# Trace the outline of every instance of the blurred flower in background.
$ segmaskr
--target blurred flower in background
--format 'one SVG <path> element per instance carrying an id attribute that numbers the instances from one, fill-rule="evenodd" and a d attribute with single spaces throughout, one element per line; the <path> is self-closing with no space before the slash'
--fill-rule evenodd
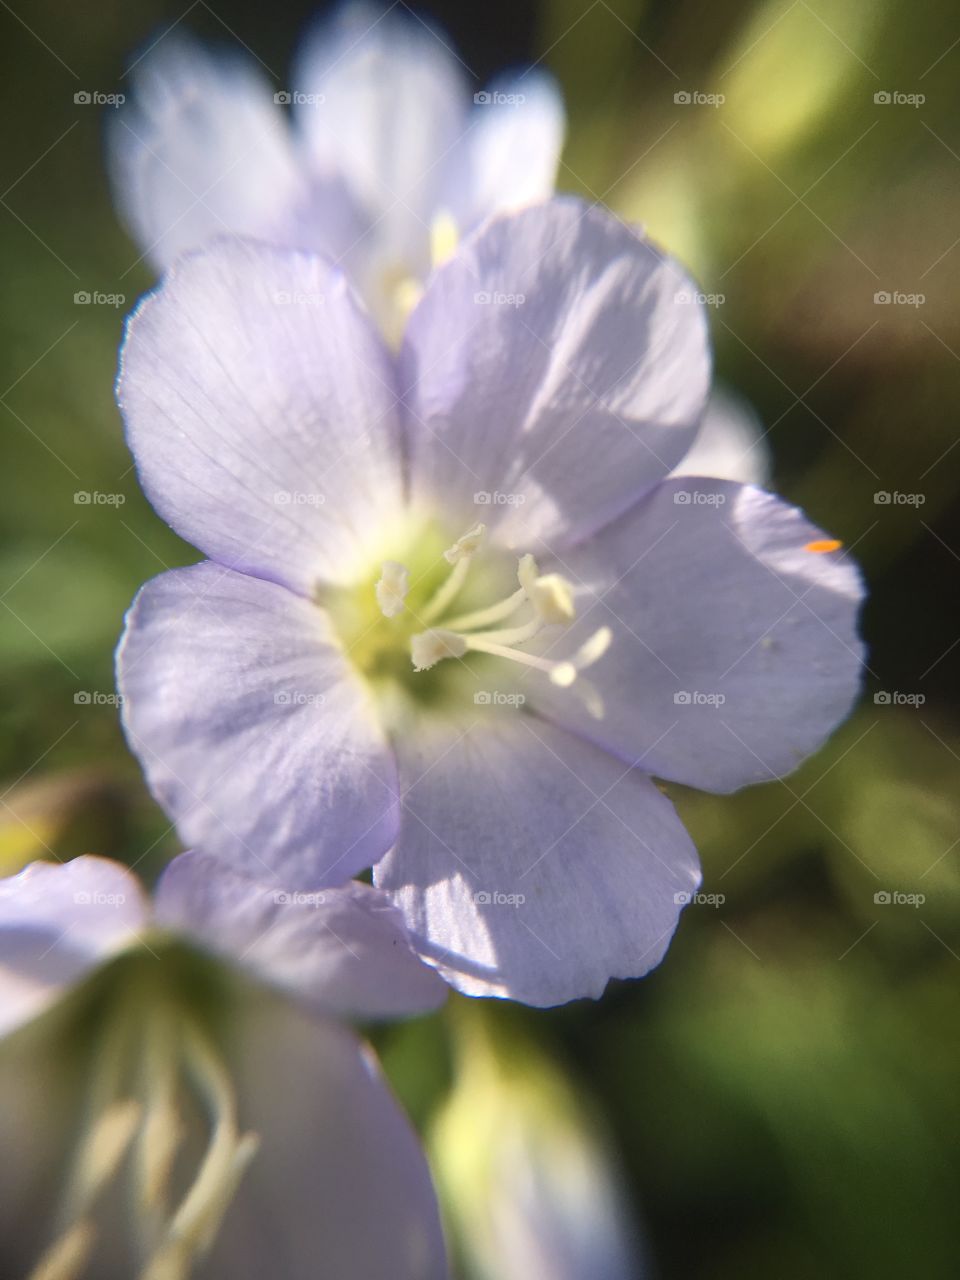
<path id="1" fill-rule="evenodd" d="M 429 1145 L 432 1164 L 449 1208 L 454 1240 L 460 1245 L 464 1280 L 640 1280 L 640 1242 L 608 1141 L 590 1103 L 526 1034 L 499 1029 L 483 1005 L 458 1002 L 453 1021 L 454 1086 L 433 1124 Z"/>
<path id="2" fill-rule="evenodd" d="M 26 1079 L 9 1081 L 6 1093 L 20 1100 L 4 1127 L 4 1150 L 15 1155 L 1 1175 L 0 1219 L 22 1262 L 54 1225 L 59 1232 L 32 1274 L 45 1280 L 69 1280 L 87 1274 L 172 1280 L 192 1274 L 197 1260 L 210 1252 L 205 1275 L 260 1276 L 273 1267 L 292 1277 L 312 1270 L 318 1229 L 322 1234 L 324 1263 L 337 1276 L 399 1275 L 414 1280 L 442 1280 L 446 1270 L 436 1206 L 424 1157 L 368 1052 L 336 1019 L 393 1016 L 435 1009 L 446 995 L 443 983 L 410 951 L 400 916 L 376 890 L 362 884 L 312 895 L 279 894 L 223 871 L 210 857 L 190 852 L 174 860 L 158 885 L 152 909 L 133 874 L 117 863 L 88 855 L 58 866 L 39 862 L 0 882 L 0 1033 L 8 1035 L 60 1002 L 34 1030 L 36 1048 L 46 1040 L 83 1076 L 50 1085 L 49 1112 L 31 1103 L 30 1057 L 11 1051 Z M 238 983 L 176 942 L 171 933 L 230 960 L 259 979 L 296 996 L 317 1015 L 310 1024 L 285 1012 L 282 1003 L 253 1002 Z M 69 1126 L 50 1134 L 64 1096 L 83 1090 L 88 1100 L 70 1107 L 80 1119 L 72 1157 L 35 1165 L 35 1155 L 62 1146 Z M 55 1214 L 46 1187 L 66 1165 L 73 1165 Z M 117 1181 L 128 1181 L 129 1221 L 119 1214 Z M 25 1122 L 45 1135 L 39 1143 L 22 1133 Z M 198 1098 L 208 1118 L 202 1126 L 194 1110 Z"/>
<path id="3" fill-rule="evenodd" d="M 708 402 L 701 425 L 692 446 L 671 474 L 678 476 L 704 476 L 769 487 L 771 459 L 765 433 L 755 412 L 743 399 L 726 388 L 714 388 Z"/>
<path id="4" fill-rule="evenodd" d="M 346 270 L 390 340 L 395 343 L 432 267 L 447 257 L 460 237 L 493 213 L 550 195 L 564 132 L 563 106 L 553 80 L 540 70 L 499 79 L 471 97 L 466 77 L 444 34 L 404 9 L 351 4 L 313 30 L 300 50 L 289 90 L 274 92 L 251 58 L 229 51 L 218 55 L 180 35 L 158 42 L 133 62 L 135 104 L 116 113 L 109 131 L 112 179 L 117 203 L 145 254 L 161 270 L 179 255 L 227 232 L 252 235 L 274 244 L 322 251 Z M 293 129 L 281 110 L 291 107 Z"/>

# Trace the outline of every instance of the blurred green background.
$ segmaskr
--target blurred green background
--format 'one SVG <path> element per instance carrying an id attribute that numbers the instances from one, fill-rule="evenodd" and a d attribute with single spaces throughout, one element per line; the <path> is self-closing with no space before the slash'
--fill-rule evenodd
<path id="1" fill-rule="evenodd" d="M 616 0 L 455 4 L 423 6 L 447 29 L 480 87 L 497 68 L 541 59 L 562 81 L 571 130 L 558 185 L 607 203 L 677 252 L 718 302 L 711 310 L 718 375 L 752 402 L 769 431 L 776 489 L 854 549 L 872 588 L 863 623 L 871 652 L 861 707 L 824 750 L 789 779 L 723 799 L 670 789 L 702 852 L 706 889 L 724 902 L 688 908 L 664 965 L 643 983 L 613 985 L 604 1000 L 544 1013 L 453 1000 L 447 1014 L 376 1034 L 394 1085 L 433 1143 L 453 1223 L 480 1209 L 482 1170 L 450 1170 L 451 1145 L 492 1142 L 491 1131 L 439 1119 L 468 1028 L 481 1020 L 533 1081 L 558 1071 L 574 1104 L 606 1130 L 655 1273 L 668 1277 L 955 1276 L 960 1055 L 960 813 L 957 597 L 960 580 L 960 312 L 960 23 L 951 6 L 895 0 L 639 3 Z M 182 4 L 102 0 L 95 9 L 53 0 L 0 4 L 4 144 L 0 158 L 0 533 L 0 678 L 2 685 L 0 872 L 35 857 L 95 851 L 130 861 L 149 878 L 177 846 L 124 748 L 113 703 L 112 652 L 127 603 L 145 577 L 196 558 L 154 515 L 137 489 L 111 393 L 123 316 L 153 279 L 112 213 L 102 164 L 102 109 L 75 103 L 77 91 L 122 92 L 129 53 L 183 16 Z M 194 33 L 254 48 L 282 87 L 309 4 L 196 0 L 184 20 Z M 119 303 L 75 303 L 79 292 L 123 296 Z M 77 494 L 122 494 L 122 503 L 83 502 Z M 877 492 L 912 495 L 912 501 L 876 502 Z"/>

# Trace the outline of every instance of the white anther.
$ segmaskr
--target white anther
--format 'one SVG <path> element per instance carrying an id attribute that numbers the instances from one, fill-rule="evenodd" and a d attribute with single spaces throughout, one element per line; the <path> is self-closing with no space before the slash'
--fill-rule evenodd
<path id="1" fill-rule="evenodd" d="M 566 624 L 574 620 L 576 616 L 572 585 L 559 574 L 552 573 L 537 578 L 528 594 L 531 603 L 544 623 L 551 624 Z"/>
<path id="2" fill-rule="evenodd" d="M 459 538 L 451 547 L 444 551 L 444 558 L 452 565 L 456 564 L 465 559 L 469 559 L 479 548 L 482 543 L 486 530 L 486 525 L 478 522 Z"/>
<path id="3" fill-rule="evenodd" d="M 541 576 L 535 559 L 529 552 L 519 559 L 517 578 L 529 601 L 542 621 L 547 624 L 569 624 L 576 616 L 572 584 L 558 573 L 551 573 Z"/>
<path id="4" fill-rule="evenodd" d="M 409 572 L 405 566 L 395 561 L 385 561 L 382 566 L 381 576 L 375 587 L 376 599 L 382 613 L 387 618 L 394 617 L 403 611 L 407 594 L 409 590 Z"/>
<path id="5" fill-rule="evenodd" d="M 416 634 L 411 639 L 411 654 L 415 670 L 420 671 L 429 669 L 442 659 L 462 657 L 466 653 L 468 645 L 465 637 L 455 632 L 439 629 L 435 629 Z"/>
<path id="6" fill-rule="evenodd" d="M 570 659 L 556 663 L 548 674 L 551 682 L 562 688 L 569 688 L 578 677 L 580 672 L 596 663 L 606 652 L 612 640 L 612 630 L 608 627 L 601 627 L 591 635 Z"/>
<path id="7" fill-rule="evenodd" d="M 443 554 L 446 561 L 453 567 L 447 578 L 419 612 L 419 620 L 425 623 L 429 623 L 441 618 L 458 594 L 467 578 L 472 558 L 482 543 L 487 527 L 481 523 L 477 523 L 469 529 L 449 548 Z"/>
<path id="8" fill-rule="evenodd" d="M 612 631 L 608 626 L 598 628 L 578 650 L 573 659 L 578 671 L 585 669 L 597 662 L 608 650 L 612 640 Z"/>

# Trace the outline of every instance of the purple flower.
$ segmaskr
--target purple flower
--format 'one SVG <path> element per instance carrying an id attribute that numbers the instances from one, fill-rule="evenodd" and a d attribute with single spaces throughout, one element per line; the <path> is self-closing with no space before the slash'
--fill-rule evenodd
<path id="1" fill-rule="evenodd" d="M 109 156 L 115 199 L 135 239 L 158 269 L 225 232 L 252 235 L 278 245 L 318 250 L 343 264 L 384 330 L 395 340 L 430 268 L 449 253 L 458 237 L 492 213 L 551 195 L 563 137 L 563 107 L 551 78 L 538 70 L 499 80 L 472 98 L 464 68 L 441 34 L 414 17 L 353 4 L 314 30 L 300 51 L 290 90 L 276 91 L 252 61 L 212 53 L 184 36 L 165 37 L 134 65 L 136 98 L 111 122 Z"/>
<path id="2" fill-rule="evenodd" d="M 433 1009 L 447 991 L 440 978 L 412 954 L 400 913 L 374 888 L 357 883 L 300 898 L 245 881 L 205 854 L 187 852 L 170 863 L 150 904 L 130 870 L 104 858 L 81 857 L 63 865 L 36 863 L 0 883 L 0 1034 L 7 1035 L 60 1001 L 56 1014 L 34 1028 L 33 1051 L 38 1060 L 66 1052 L 57 1035 L 70 1035 L 68 1056 L 76 1058 L 77 1035 L 91 1038 L 89 1096 L 74 1161 L 77 1171 L 60 1211 L 65 1230 L 54 1245 L 64 1276 L 88 1259 L 98 1276 L 186 1275 L 193 1257 L 213 1246 L 204 1275 L 257 1278 L 276 1266 L 285 1275 L 309 1274 L 319 1238 L 332 1275 L 361 1278 L 385 1274 L 441 1280 L 446 1273 L 436 1202 L 420 1145 L 377 1071 L 370 1051 L 337 1021 L 343 1016 L 382 1017 Z M 143 1270 L 98 1204 L 123 1171 L 127 1151 L 133 1152 L 131 1195 L 142 1245 L 155 1270 Z M 34 1136 L 22 1151 L 5 1123 L 4 1148 L 12 1158 L 0 1179 L 1 1225 L 36 1185 L 50 1185 L 50 1164 L 28 1177 Z M 262 982 L 297 996 L 314 1016 L 303 1017 L 283 1001 L 258 999 L 221 970 L 172 945 L 176 937 L 223 957 Z M 185 1100 L 191 1083 L 211 1120 L 205 1154 Z M 34 1234 L 52 1223 L 33 1205 L 17 1247 L 37 1249 Z M 99 984 L 85 986 L 81 1014 L 62 997 L 99 969 Z"/>
<path id="3" fill-rule="evenodd" d="M 489 221 L 432 277 L 393 360 L 339 273 L 320 258 L 233 241 L 182 262 L 129 323 L 118 395 L 143 486 L 161 515 L 211 559 L 149 582 L 132 607 L 118 658 L 126 731 L 152 789 L 185 838 L 252 875 L 305 889 L 341 882 L 367 865 L 404 911 L 416 946 L 460 990 L 547 1005 L 601 992 L 610 977 L 640 976 L 657 963 L 700 876 L 696 853 L 671 804 L 650 776 L 723 792 L 790 772 L 844 718 L 857 692 L 862 653 L 854 625 L 862 588 L 853 564 L 795 509 L 749 485 L 668 475 L 693 443 L 710 381 L 705 320 L 679 267 L 614 217 L 569 198 Z M 278 293 L 320 293 L 323 308 L 277 306 Z"/>

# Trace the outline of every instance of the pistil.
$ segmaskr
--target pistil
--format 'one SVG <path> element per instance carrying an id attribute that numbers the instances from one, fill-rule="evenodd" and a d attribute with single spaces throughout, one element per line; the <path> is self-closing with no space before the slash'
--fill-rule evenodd
<path id="1" fill-rule="evenodd" d="M 443 553 L 446 561 L 453 566 L 452 571 L 433 596 L 419 612 L 419 620 L 428 623 L 439 618 L 454 600 L 466 581 L 472 558 L 481 546 L 487 527 L 480 522 L 473 526 Z"/>

